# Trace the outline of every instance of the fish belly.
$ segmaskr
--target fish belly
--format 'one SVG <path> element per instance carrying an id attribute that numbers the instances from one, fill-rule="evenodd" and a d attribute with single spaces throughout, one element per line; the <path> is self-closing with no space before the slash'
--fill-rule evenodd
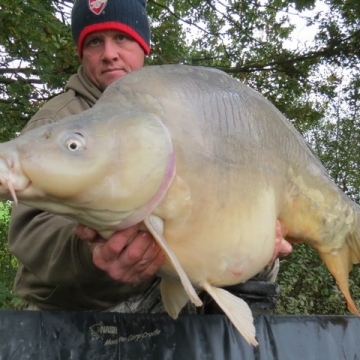
<path id="1" fill-rule="evenodd" d="M 252 203 L 247 203 L 246 199 L 234 198 L 220 211 L 214 208 L 214 202 L 205 203 L 199 202 L 195 208 L 191 217 L 182 226 L 165 226 L 165 238 L 181 264 L 194 286 L 204 288 L 205 283 L 217 286 L 231 285 L 246 281 L 262 270 L 268 263 L 272 256 L 275 243 L 275 229 L 277 214 L 275 193 L 273 188 L 269 187 L 257 192 L 256 196 L 252 196 Z M 172 276 L 176 275 L 170 263 L 165 263 L 162 268 L 163 272 Z"/>

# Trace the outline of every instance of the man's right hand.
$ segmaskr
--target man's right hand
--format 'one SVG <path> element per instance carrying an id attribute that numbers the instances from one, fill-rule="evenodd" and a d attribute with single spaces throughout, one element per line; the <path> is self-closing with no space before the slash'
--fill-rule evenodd
<path id="1" fill-rule="evenodd" d="M 279 220 L 278 221 L 277 219 L 276 224 L 275 245 L 273 255 L 271 259 L 268 264 L 268 266 L 272 266 L 276 259 L 280 257 L 283 257 L 289 255 L 292 251 L 292 247 L 290 243 L 283 238 L 283 236 L 281 224 Z"/>
<path id="2" fill-rule="evenodd" d="M 149 232 L 145 231 L 140 231 L 138 225 L 132 227 L 115 233 L 109 239 L 105 240 L 94 230 L 83 225 L 78 225 L 76 229 L 76 234 L 80 239 L 88 242 L 93 254 L 93 261 L 96 267 L 106 272 L 112 278 L 120 282 L 136 285 L 154 275 L 165 260 L 165 255 Z"/>

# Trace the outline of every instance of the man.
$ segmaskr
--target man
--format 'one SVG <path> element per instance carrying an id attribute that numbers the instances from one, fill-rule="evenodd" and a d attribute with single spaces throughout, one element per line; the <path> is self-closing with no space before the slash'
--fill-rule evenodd
<path id="1" fill-rule="evenodd" d="M 153 312 L 162 310 L 158 287 L 158 279 L 154 276 L 164 260 L 164 255 L 148 232 L 141 231 L 135 226 L 115 234 L 106 241 L 100 238 L 95 231 L 77 224 L 71 220 L 22 205 L 14 208 L 10 226 L 9 243 L 11 252 L 18 258 L 21 264 L 15 283 L 16 292 L 30 303 L 30 309 L 98 310 L 110 309 L 116 306 L 116 311 L 129 312 Z M 72 32 L 82 64 L 77 73 L 70 78 L 65 88 L 65 92 L 48 102 L 30 121 L 23 131 L 27 131 L 43 124 L 58 121 L 67 116 L 77 114 L 92 107 L 107 87 L 116 80 L 130 72 L 141 68 L 144 64 L 144 57 L 150 52 L 150 30 L 145 8 L 145 0 L 77 0 L 72 11 Z"/>
<path id="2" fill-rule="evenodd" d="M 13 211 L 10 227 L 9 242 L 11 252 L 18 258 L 21 264 L 15 283 L 16 292 L 36 308 L 78 310 L 105 309 L 143 292 L 155 281 L 152 277 L 164 260 L 164 255 L 148 232 L 139 231 L 136 226 L 116 234 L 105 243 L 90 229 L 78 226 L 73 221 L 19 204 Z M 77 74 L 71 77 L 65 88 L 65 92 L 48 102 L 31 120 L 23 131 L 27 131 L 43 124 L 57 121 L 67 116 L 79 113 L 93 106 L 105 88 L 117 79 L 143 66 L 145 56 L 150 52 L 150 30 L 145 8 L 145 0 L 114 0 L 104 1 L 78 0 L 73 7 L 72 16 L 72 31 L 82 65 Z M 79 238 L 90 241 L 90 245 Z M 139 286 L 133 286 L 141 282 Z"/>

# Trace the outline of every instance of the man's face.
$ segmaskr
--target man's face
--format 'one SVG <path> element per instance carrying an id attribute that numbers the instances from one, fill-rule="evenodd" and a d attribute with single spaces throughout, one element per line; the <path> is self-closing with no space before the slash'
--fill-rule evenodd
<path id="1" fill-rule="evenodd" d="M 102 90 L 104 90 L 115 81 L 128 73 L 143 67 L 144 63 L 144 51 L 137 42 L 127 35 L 119 31 L 110 30 L 91 33 L 85 38 L 82 55 L 82 64 L 87 75 L 94 84 Z"/>

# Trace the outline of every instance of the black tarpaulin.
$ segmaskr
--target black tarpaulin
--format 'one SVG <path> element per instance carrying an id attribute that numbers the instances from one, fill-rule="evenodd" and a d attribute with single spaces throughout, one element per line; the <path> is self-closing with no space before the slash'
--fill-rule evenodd
<path id="1" fill-rule="evenodd" d="M 255 348 L 247 344 L 229 321 L 225 315 L 194 315 L 182 316 L 174 321 L 166 315 L 149 315 L 87 312 L 13 311 L 0 310 L 0 359 L 29 360 L 55 359 L 68 360 L 72 359 L 87 360 L 109 359 L 136 360 L 237 360 L 243 359 L 273 360 L 353 360 L 360 359 L 360 317 L 350 316 L 291 316 L 257 315 L 255 321 L 259 346 Z"/>

